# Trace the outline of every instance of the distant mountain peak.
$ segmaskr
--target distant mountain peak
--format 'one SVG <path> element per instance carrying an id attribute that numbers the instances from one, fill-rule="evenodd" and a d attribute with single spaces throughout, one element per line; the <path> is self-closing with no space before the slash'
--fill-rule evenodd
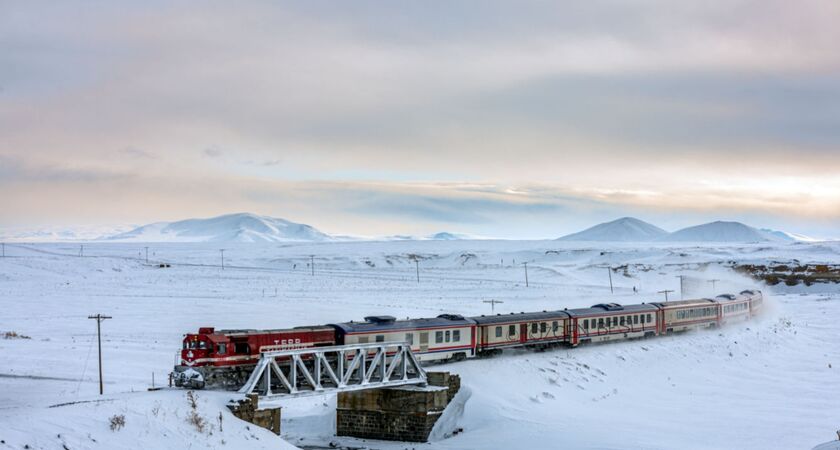
<path id="1" fill-rule="evenodd" d="M 293 222 L 283 219 L 249 213 L 234 213 L 208 218 L 195 218 L 172 222 L 158 222 L 142 226 L 127 232 L 107 237 L 106 240 L 161 242 L 171 241 L 178 242 L 305 242 L 333 240 L 330 236 L 308 225 Z"/>
<path id="2" fill-rule="evenodd" d="M 741 242 L 745 243 L 752 242 L 780 241 L 784 240 L 781 238 L 739 222 L 718 220 L 718 221 L 711 222 L 682 229 L 663 237 L 662 240 L 667 241 L 692 242 Z"/>
<path id="3" fill-rule="evenodd" d="M 636 242 L 651 241 L 667 234 L 666 231 L 654 225 L 633 217 L 623 217 L 612 221 L 599 224 L 579 232 L 561 237 L 559 240 L 569 241 Z"/>

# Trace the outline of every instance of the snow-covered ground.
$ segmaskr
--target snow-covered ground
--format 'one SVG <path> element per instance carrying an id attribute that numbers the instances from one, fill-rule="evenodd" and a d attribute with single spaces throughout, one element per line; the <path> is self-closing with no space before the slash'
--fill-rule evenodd
<path id="1" fill-rule="evenodd" d="M 601 244 L 549 241 L 399 241 L 296 244 L 189 244 L 87 243 L 79 258 L 80 244 L 6 244 L 6 257 L 0 259 L 0 333 L 13 331 L 28 338 L 0 339 L 0 448 L 199 448 L 283 448 L 286 444 L 266 431 L 233 419 L 222 406 L 231 395 L 200 391 L 196 412 L 208 422 L 202 433 L 188 419 L 192 411 L 183 391 L 146 392 L 154 375 L 159 386 L 175 361 L 182 334 L 206 325 L 227 328 L 284 327 L 358 319 L 371 314 L 418 317 L 450 312 L 472 315 L 491 312 L 484 300 L 502 300 L 495 312 L 528 311 L 584 306 L 605 301 L 632 303 L 662 299 L 655 291 L 680 288 L 679 274 L 687 276 L 685 296 L 712 295 L 710 279 L 716 279 L 717 293 L 758 286 L 771 295 L 766 313 L 758 320 L 717 330 L 656 339 L 544 352 L 519 352 L 436 367 L 462 374 L 463 414 L 452 414 L 438 432 L 441 436 L 459 426 L 464 433 L 434 441 L 428 448 L 781 448 L 809 448 L 832 439 L 840 425 L 840 334 L 835 323 L 840 315 L 840 286 L 765 288 L 730 272 L 726 264 L 797 260 L 803 263 L 840 263 L 840 243 L 721 245 L 699 244 Z M 294 445 L 325 446 L 331 442 L 399 450 L 407 444 L 333 438 L 335 398 L 296 399 L 283 406 L 283 437 Z M 86 316 L 98 313 L 114 316 L 102 324 L 106 396 L 98 396 L 95 323 Z M 126 426 L 110 431 L 109 418 L 123 413 Z M 151 262 L 171 262 L 169 269 L 145 263 L 145 245 Z M 607 266 L 620 267 L 611 274 L 616 293 L 610 293 Z M 420 257 L 420 284 L 410 254 Z M 523 262 L 528 262 L 529 286 L 525 287 Z M 223 412 L 223 430 L 218 429 L 218 412 Z M 220 248 L 224 248 L 225 267 L 222 271 Z M 314 256 L 315 276 L 307 267 Z"/>

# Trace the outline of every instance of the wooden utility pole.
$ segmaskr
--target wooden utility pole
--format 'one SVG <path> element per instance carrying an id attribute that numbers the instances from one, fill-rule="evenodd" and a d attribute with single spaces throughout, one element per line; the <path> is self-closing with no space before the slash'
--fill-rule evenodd
<path id="1" fill-rule="evenodd" d="M 99 370 L 99 387 L 100 395 L 102 395 L 104 390 L 103 387 L 102 355 L 101 340 L 101 322 L 107 319 L 111 319 L 111 316 L 104 316 L 100 314 L 96 314 L 95 316 L 88 316 L 88 319 L 96 319 L 97 323 L 97 332 L 98 348 Z"/>
<path id="2" fill-rule="evenodd" d="M 680 297 L 682 301 L 684 298 L 684 275 L 677 275 L 676 277 L 680 279 Z"/>
<path id="3" fill-rule="evenodd" d="M 611 294 L 614 294 L 614 290 L 611 276 L 612 268 L 609 266 L 607 267 L 608 271 L 609 281 L 610 286 Z"/>
<path id="4" fill-rule="evenodd" d="M 220 249 L 221 259 L 221 267 L 223 271 L 224 269 L 224 251 L 225 251 L 224 249 Z"/>
<path id="5" fill-rule="evenodd" d="M 415 255 L 414 260 L 416 268 L 416 280 L 418 284 L 420 282 L 419 273 L 419 261 L 417 257 Z"/>
<path id="6" fill-rule="evenodd" d="M 713 284 L 712 285 L 713 293 L 716 293 L 716 288 L 715 286 L 717 281 L 721 281 L 718 279 L 711 279 L 707 281 Z"/>
<path id="7" fill-rule="evenodd" d="M 311 276 L 314 276 L 314 255 L 310 255 L 311 262 L 310 264 L 311 272 Z"/>
<path id="8" fill-rule="evenodd" d="M 663 291 L 658 291 L 658 293 L 661 293 L 665 295 L 665 300 L 667 303 L 668 299 L 668 293 L 675 292 L 672 290 L 661 290 Z"/>
<path id="9" fill-rule="evenodd" d="M 80 245 L 80 248 L 79 257 L 83 257 L 83 247 L 84 249 L 83 245 Z"/>
<path id="10" fill-rule="evenodd" d="M 2 245 L 2 257 L 5 257 L 5 243 L 1 243 L 3 244 L 0 244 L 1 247 Z"/>
<path id="11" fill-rule="evenodd" d="M 495 304 L 505 303 L 502 301 L 492 299 L 490 300 L 484 300 L 483 303 L 487 303 L 491 304 L 491 312 L 494 313 L 494 308 Z"/>
<path id="12" fill-rule="evenodd" d="M 526 287 L 529 287 L 528 275 L 527 266 L 528 262 L 524 262 L 525 277 Z"/>
<path id="13" fill-rule="evenodd" d="M 147 265 L 148 263 L 148 253 L 149 247 L 147 246 L 143 248 L 145 248 L 145 261 Z"/>

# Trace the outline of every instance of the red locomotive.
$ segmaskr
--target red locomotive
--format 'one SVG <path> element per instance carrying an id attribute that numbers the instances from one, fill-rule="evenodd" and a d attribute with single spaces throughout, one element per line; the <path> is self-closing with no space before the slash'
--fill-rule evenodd
<path id="1" fill-rule="evenodd" d="M 236 389 L 244 383 L 263 352 L 335 345 L 335 329 L 327 326 L 314 326 L 289 329 L 263 330 L 216 330 L 211 327 L 202 327 L 196 334 L 187 334 L 183 341 L 180 364 L 175 366 L 174 379 L 175 385 L 202 389 L 206 385 L 231 389 Z"/>

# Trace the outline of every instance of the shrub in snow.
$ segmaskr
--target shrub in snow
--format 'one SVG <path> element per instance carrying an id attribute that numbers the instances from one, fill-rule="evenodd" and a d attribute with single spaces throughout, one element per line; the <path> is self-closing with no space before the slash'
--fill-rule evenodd
<path id="1" fill-rule="evenodd" d="M 16 333 L 18 332 L 12 331 L 8 331 L 4 333 L 4 339 L 31 339 L 31 337 L 21 334 Z"/>
<path id="2" fill-rule="evenodd" d="M 125 426 L 125 416 L 123 415 L 115 415 L 110 418 L 110 429 L 113 431 L 117 431 L 121 429 L 121 428 Z"/>

